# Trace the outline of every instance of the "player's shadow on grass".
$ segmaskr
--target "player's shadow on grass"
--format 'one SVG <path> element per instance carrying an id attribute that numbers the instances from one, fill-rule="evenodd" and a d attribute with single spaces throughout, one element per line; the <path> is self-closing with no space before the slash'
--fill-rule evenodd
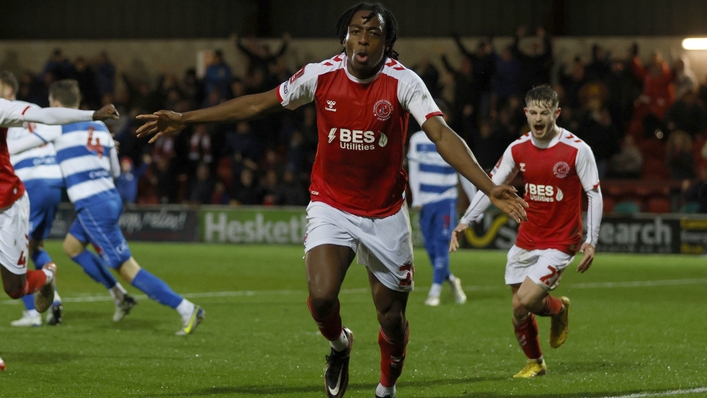
<path id="1" fill-rule="evenodd" d="M 279 396 L 288 397 L 295 394 L 316 394 L 323 397 L 323 385 L 313 385 L 296 387 L 256 385 L 244 386 L 225 386 L 194 390 L 186 394 L 188 396 L 208 396 L 240 394 L 245 394 L 259 396 Z M 418 387 L 425 387 L 461 385 L 468 385 L 460 395 L 424 395 L 433 398 L 499 398 L 508 396 L 507 392 L 496 393 L 487 391 L 473 391 L 475 384 L 481 382 L 506 380 L 510 383 L 526 383 L 528 380 L 514 380 L 509 376 L 501 377 L 477 377 L 457 379 L 422 380 L 417 381 L 401 382 L 399 388 L 403 389 Z M 649 391 L 630 390 L 626 391 L 582 392 L 539 394 L 512 395 L 517 398 L 590 398 L 605 397 L 618 394 L 643 394 L 647 393 L 662 394 L 667 391 L 661 390 Z M 375 384 L 354 383 L 356 384 L 349 384 L 348 391 L 375 390 Z M 185 391 L 173 394 L 162 394 L 166 396 L 186 396 Z"/>
<path id="2" fill-rule="evenodd" d="M 287 397 L 292 394 L 319 393 L 324 394 L 324 385 L 315 385 L 296 387 L 281 387 L 257 385 L 249 386 L 241 386 L 217 387 L 192 391 L 187 395 L 192 396 L 205 396 L 225 394 L 247 394 L 269 396 L 282 396 Z M 475 383 L 485 381 L 497 381 L 506 379 L 506 377 L 487 377 L 483 378 L 449 379 L 405 382 L 399 385 L 405 387 L 443 385 L 468 384 L 472 385 Z M 369 390 L 374 391 L 377 385 L 373 384 L 367 384 L 359 383 L 357 384 L 349 384 L 348 391 L 359 390 Z M 184 396 L 184 392 L 176 394 L 170 394 L 165 396 Z M 464 395 L 465 398 L 470 395 Z M 478 395 L 480 397 L 485 395 Z"/>
<path id="3" fill-rule="evenodd" d="M 613 373 L 627 372 L 636 368 L 640 368 L 643 366 L 631 362 L 605 361 L 581 361 L 577 362 L 574 361 L 570 362 L 559 362 L 553 365 L 553 374 L 586 373 L 593 373 L 609 371 L 609 370 Z"/>
<path id="4" fill-rule="evenodd" d="M 62 364 L 82 358 L 84 356 L 66 352 L 45 352 L 41 353 L 37 352 L 13 352 L 3 351 L 3 357 L 7 362 L 18 363 L 23 363 L 32 365 L 43 366 L 49 364 Z"/>
<path id="5" fill-rule="evenodd" d="M 113 312 L 109 309 L 105 311 L 76 311 L 72 310 L 68 315 L 64 317 L 64 324 L 71 324 L 72 322 L 76 325 L 84 321 L 89 321 L 90 328 L 98 328 L 106 330 L 114 330 L 116 329 L 128 331 L 152 331 L 159 332 L 163 323 L 161 320 L 141 318 L 129 315 L 121 321 L 117 322 L 112 321 Z M 179 323 L 174 323 L 175 328 L 179 327 Z"/>
<path id="6" fill-rule="evenodd" d="M 575 392 L 563 394 L 554 393 L 550 394 L 533 394 L 519 395 L 513 394 L 512 397 L 517 398 L 594 398 L 614 396 L 618 394 L 629 397 L 652 396 L 664 396 L 674 390 L 629 390 L 625 391 L 586 392 Z M 495 393 L 486 391 L 484 392 L 465 392 L 461 395 L 457 396 L 448 395 L 430 396 L 432 398 L 501 398 L 505 398 L 511 395 L 507 393 Z"/>

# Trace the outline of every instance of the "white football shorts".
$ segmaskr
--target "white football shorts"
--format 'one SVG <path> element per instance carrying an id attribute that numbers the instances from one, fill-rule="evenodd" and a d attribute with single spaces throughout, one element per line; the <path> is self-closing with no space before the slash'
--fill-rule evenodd
<path id="1" fill-rule="evenodd" d="M 405 203 L 396 214 L 383 218 L 371 218 L 358 216 L 342 211 L 322 202 L 310 202 L 307 208 L 307 230 L 304 243 L 305 247 L 305 253 L 317 246 L 327 244 L 350 247 L 357 255 L 357 262 L 367 267 L 382 284 L 392 290 L 404 292 L 412 291 L 414 286 L 414 270 L 410 220 L 407 207 Z"/>
<path id="2" fill-rule="evenodd" d="M 15 275 L 26 275 L 28 258 L 29 228 L 30 200 L 26 191 L 21 198 L 16 201 L 10 206 L 0 210 L 0 264 Z"/>
<path id="3" fill-rule="evenodd" d="M 505 273 L 505 281 L 507 285 L 521 284 L 527 276 L 534 282 L 547 290 L 555 289 L 559 284 L 562 272 L 573 261 L 574 257 L 558 250 L 554 249 L 534 250 L 530 251 L 522 249 L 514 245 L 509 251 L 507 257 L 507 263 Z"/>

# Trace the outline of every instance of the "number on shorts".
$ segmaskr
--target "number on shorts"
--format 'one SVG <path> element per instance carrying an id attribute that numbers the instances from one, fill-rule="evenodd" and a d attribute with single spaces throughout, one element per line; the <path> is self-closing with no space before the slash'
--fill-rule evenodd
<path id="1" fill-rule="evenodd" d="M 557 271 L 554 267 L 550 266 L 548 266 L 546 267 L 550 270 L 550 274 L 544 276 L 539 279 L 546 284 L 548 286 L 550 286 L 550 280 L 556 276 L 557 275 Z"/>
<path id="2" fill-rule="evenodd" d="M 18 260 L 17 265 L 24 267 L 25 267 L 27 262 L 27 258 L 24 251 L 22 251 Z"/>
<path id="3" fill-rule="evenodd" d="M 411 286 L 413 281 L 414 273 L 414 266 L 412 263 L 408 263 L 398 268 L 402 272 L 406 272 L 406 275 L 404 279 L 399 282 L 400 287 L 401 286 Z"/>

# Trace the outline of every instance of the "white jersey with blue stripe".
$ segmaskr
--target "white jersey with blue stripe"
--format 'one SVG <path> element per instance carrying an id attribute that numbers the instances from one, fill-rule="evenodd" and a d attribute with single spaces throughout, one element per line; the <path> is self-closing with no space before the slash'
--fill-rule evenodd
<path id="1" fill-rule="evenodd" d="M 408 154 L 409 178 L 412 195 L 412 206 L 416 207 L 446 199 L 456 199 L 458 195 L 457 185 L 459 180 L 457 172 L 442 157 L 437 151 L 435 144 L 431 141 L 423 131 L 419 131 L 411 136 L 409 146 Z"/>
<path id="2" fill-rule="evenodd" d="M 57 158 L 65 179 L 68 197 L 74 205 L 77 210 L 91 203 L 99 202 L 118 195 L 113 179 L 120 174 L 116 148 L 112 137 L 106 125 L 99 121 L 74 123 L 62 126 L 60 136 L 54 141 L 57 153 Z"/>
<path id="3" fill-rule="evenodd" d="M 7 139 L 10 146 L 12 141 L 20 140 L 28 134 L 35 134 L 46 142 L 42 146 L 27 150 L 10 156 L 10 160 L 15 170 L 16 175 L 24 182 L 34 181 L 43 183 L 50 186 L 63 187 L 63 178 L 61 170 L 56 160 L 56 151 L 53 144 L 47 141 L 44 137 L 56 136 L 61 130 L 61 126 L 54 126 L 32 123 L 25 123 L 23 127 L 14 127 L 8 128 Z M 36 105 L 22 101 L 13 101 L 13 103 L 25 105 L 34 108 L 40 108 Z"/>

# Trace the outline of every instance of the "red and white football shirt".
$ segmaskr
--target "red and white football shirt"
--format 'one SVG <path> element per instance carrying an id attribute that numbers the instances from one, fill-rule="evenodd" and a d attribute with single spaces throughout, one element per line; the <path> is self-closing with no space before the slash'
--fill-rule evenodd
<path id="1" fill-rule="evenodd" d="M 347 72 L 345 53 L 319 63 L 307 65 L 278 87 L 278 94 L 283 107 L 293 109 L 312 101 L 316 103 L 319 144 L 312 172 L 310 190 L 311 200 L 324 202 L 336 208 L 358 216 L 373 217 L 387 217 L 397 212 L 402 205 L 407 176 L 403 166 L 409 114 L 421 125 L 430 117 L 442 115 L 419 76 L 395 60 L 387 59 L 381 71 L 371 79 L 359 80 Z"/>
<path id="2" fill-rule="evenodd" d="M 21 127 L 23 123 L 22 113 L 30 106 L 22 103 L 17 104 L 0 98 L 0 208 L 4 208 L 11 205 L 22 196 L 25 190 L 24 186 L 21 181 L 16 175 L 10 161 L 10 157 L 7 146 L 7 127 Z"/>
<path id="3" fill-rule="evenodd" d="M 508 182 L 518 171 L 523 178 L 525 190 L 524 198 L 529 205 L 527 212 L 528 221 L 520 224 L 515 246 L 528 250 L 556 249 L 573 256 L 579 249 L 582 239 L 582 190 L 589 191 L 599 186 L 598 172 L 591 148 L 580 139 L 563 128 L 557 136 L 547 144 L 535 140 L 529 132 L 510 144 L 492 172 L 492 180 L 498 184 Z"/>

